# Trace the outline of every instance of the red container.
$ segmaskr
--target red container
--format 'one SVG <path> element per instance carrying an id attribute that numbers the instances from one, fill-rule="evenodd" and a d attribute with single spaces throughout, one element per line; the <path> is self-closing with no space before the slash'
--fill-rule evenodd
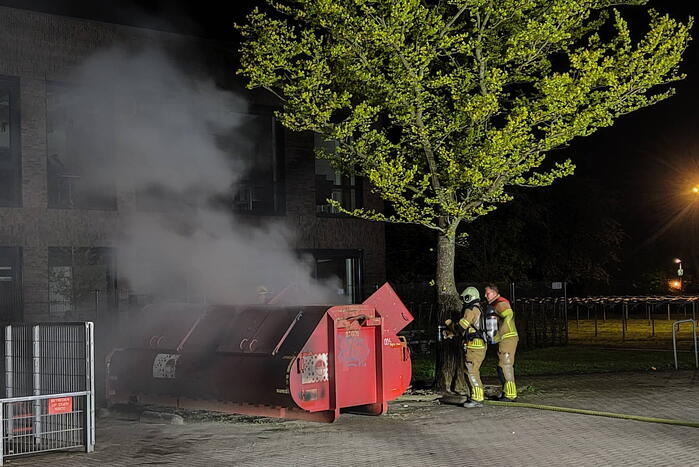
<path id="1" fill-rule="evenodd" d="M 249 306 L 161 305 L 146 310 L 134 347 L 114 350 L 107 360 L 107 399 L 109 403 L 138 402 L 248 414 L 331 422 L 337 419 L 342 409 L 377 415 L 387 412 L 388 402 L 403 394 L 411 380 L 411 362 L 406 340 L 396 334 L 414 319 L 390 286 L 386 284 L 360 305 L 328 306 L 299 306 L 253 305 Z"/>

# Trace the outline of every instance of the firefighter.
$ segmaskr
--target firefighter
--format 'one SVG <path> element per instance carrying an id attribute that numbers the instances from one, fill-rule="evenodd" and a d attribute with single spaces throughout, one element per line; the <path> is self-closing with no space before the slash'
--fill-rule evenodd
<path id="1" fill-rule="evenodd" d="M 498 375 L 503 387 L 503 392 L 499 400 L 507 402 L 515 402 L 517 397 L 517 392 L 514 374 L 515 353 L 518 342 L 518 334 L 515 325 L 514 318 L 514 314 L 509 301 L 500 295 L 498 287 L 493 284 L 489 284 L 485 289 L 484 293 L 489 305 L 489 311 L 493 311 L 497 319 L 497 331 L 493 337 L 492 342 L 498 344 Z"/>
<path id="2" fill-rule="evenodd" d="M 459 324 L 465 331 L 465 365 L 469 384 L 471 388 L 471 400 L 464 403 L 464 407 L 470 408 L 483 407 L 484 391 L 480 375 L 480 367 L 485 358 L 487 347 L 482 332 L 482 312 L 480 304 L 480 295 L 478 291 L 475 287 L 468 287 L 462 292 L 461 296 L 464 303 L 464 312 Z"/>
<path id="3" fill-rule="evenodd" d="M 464 403 L 463 406 L 468 408 L 483 407 L 484 391 L 482 382 L 480 376 L 480 368 L 486 353 L 486 344 L 483 338 L 481 320 L 480 294 L 475 287 L 468 287 L 460 294 L 463 302 L 462 315 L 457 324 L 459 333 L 464 335 L 465 367 L 470 388 L 470 400 Z"/>

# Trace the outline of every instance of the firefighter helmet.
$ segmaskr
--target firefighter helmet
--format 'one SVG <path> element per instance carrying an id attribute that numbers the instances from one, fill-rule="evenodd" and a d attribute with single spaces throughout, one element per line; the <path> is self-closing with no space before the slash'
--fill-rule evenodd
<path id="1" fill-rule="evenodd" d="M 476 300 L 480 300 L 480 295 L 478 289 L 474 287 L 467 287 L 462 291 L 461 296 L 462 300 L 466 303 L 468 303 Z"/>

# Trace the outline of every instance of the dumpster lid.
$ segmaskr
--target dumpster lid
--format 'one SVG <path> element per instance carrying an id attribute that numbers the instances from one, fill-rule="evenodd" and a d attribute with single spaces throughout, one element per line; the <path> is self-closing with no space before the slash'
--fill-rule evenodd
<path id="1" fill-rule="evenodd" d="M 397 333 L 404 328 L 414 320 L 413 316 L 407 309 L 389 283 L 386 283 L 364 301 L 365 305 L 374 306 L 384 319 L 384 329 L 392 332 Z"/>

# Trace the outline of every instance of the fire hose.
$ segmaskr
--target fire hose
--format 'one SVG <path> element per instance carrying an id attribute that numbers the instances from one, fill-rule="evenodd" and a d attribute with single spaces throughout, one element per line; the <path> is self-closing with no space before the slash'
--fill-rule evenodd
<path id="1" fill-rule="evenodd" d="M 496 401 L 486 400 L 485 404 L 497 406 L 518 407 L 561 412 L 583 414 L 585 415 L 600 416 L 621 419 L 633 420 L 645 422 L 684 426 L 699 428 L 699 422 L 695 422 L 675 419 L 667 419 L 634 415 L 600 411 L 589 410 L 529 403 Z"/>

